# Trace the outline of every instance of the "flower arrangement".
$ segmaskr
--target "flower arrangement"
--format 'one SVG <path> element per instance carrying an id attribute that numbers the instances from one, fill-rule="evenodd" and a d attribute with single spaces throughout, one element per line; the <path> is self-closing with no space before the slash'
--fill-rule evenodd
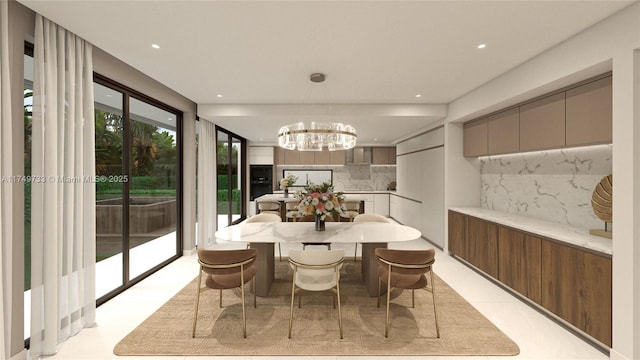
<path id="1" fill-rule="evenodd" d="M 280 180 L 280 189 L 285 190 L 293 185 L 298 178 L 298 177 L 291 174 L 287 176 Z"/>
<path id="2" fill-rule="evenodd" d="M 300 200 L 297 207 L 300 216 L 304 216 L 313 215 L 324 221 L 328 215 L 332 215 L 336 220 L 345 210 L 343 208 L 342 201 L 344 201 L 344 195 L 340 192 L 334 192 L 330 183 L 325 182 L 319 185 L 309 184 L 305 187 L 305 191 L 299 191 L 296 195 Z"/>

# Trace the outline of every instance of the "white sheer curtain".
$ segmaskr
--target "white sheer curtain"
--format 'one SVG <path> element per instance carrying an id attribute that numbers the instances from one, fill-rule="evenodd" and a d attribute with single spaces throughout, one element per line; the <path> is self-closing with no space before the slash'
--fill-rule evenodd
<path id="1" fill-rule="evenodd" d="M 37 14 L 34 49 L 34 94 L 32 136 L 32 184 L 31 337 L 30 357 L 35 358 L 56 353 L 58 343 L 86 327 L 95 325 L 95 185 L 94 114 L 92 48 L 90 44 Z"/>
<path id="2" fill-rule="evenodd" d="M 0 188 L 0 236 L 2 240 L 0 246 L 0 303 L 2 311 L 0 311 L 0 358 L 10 359 L 11 310 L 12 268 L 12 241 L 13 237 L 12 226 L 13 216 L 12 201 L 13 184 L 2 181 Z M 0 8 L 0 176 L 4 178 L 12 175 L 13 154 L 12 149 L 12 131 L 11 100 L 8 35 L 8 1 L 0 1 Z"/>
<path id="3" fill-rule="evenodd" d="M 215 238 L 214 234 L 216 229 L 217 215 L 216 207 L 217 205 L 216 150 L 217 146 L 216 141 L 216 130 L 214 124 L 202 118 L 199 122 L 198 159 L 198 216 L 198 246 L 202 248 L 206 248 L 215 243 Z"/>

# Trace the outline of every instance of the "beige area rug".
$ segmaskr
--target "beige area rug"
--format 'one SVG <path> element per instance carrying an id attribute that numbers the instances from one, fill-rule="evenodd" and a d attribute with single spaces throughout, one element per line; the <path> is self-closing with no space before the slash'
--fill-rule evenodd
<path id="1" fill-rule="evenodd" d="M 436 297 L 442 338 L 436 338 L 431 294 L 423 290 L 416 291 L 416 307 L 411 309 L 411 291 L 392 290 L 391 323 L 389 338 L 384 337 L 385 306 L 381 296 L 381 307 L 377 309 L 375 297 L 370 299 L 361 280 L 360 262 L 346 261 L 341 273 L 341 292 L 344 338 L 340 340 L 336 309 L 332 307 L 331 292 L 303 293 L 302 308 L 294 307 L 293 338 L 287 339 L 292 271 L 287 266 L 288 262 L 284 258 L 282 262 L 276 261 L 276 278 L 270 290 L 270 297 L 257 298 L 257 308 L 253 308 L 253 296 L 247 296 L 247 339 L 242 337 L 240 289 L 223 291 L 223 309 L 218 306 L 218 291 L 209 290 L 201 294 L 197 327 L 195 340 L 191 335 L 195 297 L 195 279 L 116 345 L 113 352 L 118 355 L 512 355 L 519 354 L 519 347 L 443 281 L 436 278 Z"/>

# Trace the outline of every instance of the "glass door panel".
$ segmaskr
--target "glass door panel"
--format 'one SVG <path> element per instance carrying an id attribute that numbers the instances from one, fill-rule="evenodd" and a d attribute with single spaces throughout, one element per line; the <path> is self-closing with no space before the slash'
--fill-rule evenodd
<path id="1" fill-rule="evenodd" d="M 229 187 L 232 182 L 232 178 L 229 172 L 230 168 L 229 149 L 229 138 L 226 133 L 218 130 L 217 133 L 217 164 L 216 168 L 217 182 L 217 207 L 218 215 L 217 228 L 220 229 L 229 225 L 230 223 L 229 219 L 232 195 L 230 193 Z"/>
<path id="2" fill-rule="evenodd" d="M 177 119 L 176 115 L 137 99 L 130 97 L 130 159 L 129 198 L 129 238 L 130 260 L 129 264 L 130 280 L 177 255 L 176 236 L 178 210 L 177 197 L 178 164 L 176 134 Z"/>
<path id="3" fill-rule="evenodd" d="M 234 222 L 238 221 L 241 217 L 242 213 L 242 185 L 241 180 L 242 178 L 241 173 L 242 169 L 241 165 L 242 151 L 242 140 L 234 137 L 231 137 L 231 148 L 232 150 L 230 154 L 231 167 L 230 169 L 232 181 L 230 185 L 231 191 L 231 221 Z"/>
<path id="4" fill-rule="evenodd" d="M 122 93 L 94 82 L 95 112 L 95 143 L 96 173 L 97 177 L 96 188 L 96 298 L 101 297 L 123 285 L 123 249 L 124 189 L 123 148 L 124 131 L 123 126 L 123 105 L 124 97 Z"/>

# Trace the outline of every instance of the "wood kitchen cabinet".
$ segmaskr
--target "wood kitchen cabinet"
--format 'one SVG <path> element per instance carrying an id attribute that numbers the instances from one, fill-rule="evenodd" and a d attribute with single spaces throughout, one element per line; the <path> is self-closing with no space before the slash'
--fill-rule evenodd
<path id="1" fill-rule="evenodd" d="M 463 259 L 535 303 L 606 345 L 611 347 L 612 293 L 612 265 L 611 258 L 605 255 L 598 255 L 585 250 L 562 244 L 516 229 L 510 228 L 485 220 L 453 211 L 448 211 L 449 232 L 448 247 L 450 252 Z M 497 266 L 497 276 L 493 275 Z"/>
<path id="2" fill-rule="evenodd" d="M 612 142 L 612 78 L 610 76 L 583 85 L 566 91 L 566 146 L 572 146 Z"/>
<path id="3" fill-rule="evenodd" d="M 387 165 L 396 164 L 396 147 L 372 147 L 372 164 L 377 165 Z"/>
<path id="4" fill-rule="evenodd" d="M 548 241 L 542 241 L 542 305 L 555 314 L 584 331 L 608 346 L 612 345 L 611 325 L 612 293 L 612 263 L 610 258 L 589 253 L 585 251 Z"/>
<path id="5" fill-rule="evenodd" d="M 523 151 L 542 150 L 546 149 L 559 148 L 565 146 L 565 92 L 557 94 L 520 106 L 520 127 L 519 131 L 520 143 L 519 151 Z"/>
<path id="6" fill-rule="evenodd" d="M 541 305 L 541 276 L 540 272 L 541 264 L 541 239 L 518 231 L 500 227 L 498 231 L 498 260 L 499 264 L 498 279 L 505 284 L 535 302 Z"/>
<path id="7" fill-rule="evenodd" d="M 333 165 L 343 165 L 345 164 L 346 152 L 345 150 L 335 150 L 337 151 L 333 151 L 329 152 L 330 156 L 330 164 Z"/>
<path id="8" fill-rule="evenodd" d="M 307 165 L 314 164 L 315 162 L 315 153 L 317 152 L 311 151 L 297 151 L 299 155 L 299 164 L 303 165 Z"/>
<path id="9" fill-rule="evenodd" d="M 453 211 L 448 211 L 448 251 L 464 259 L 468 259 L 468 249 L 466 231 L 466 220 L 467 216 Z"/>
<path id="10" fill-rule="evenodd" d="M 329 165 L 330 163 L 330 152 L 325 148 L 323 148 L 323 150 L 319 152 L 313 152 L 314 154 L 314 161 L 313 163 L 317 165 Z"/>
<path id="11" fill-rule="evenodd" d="M 487 142 L 488 139 L 487 134 L 487 119 L 482 119 L 464 124 L 463 131 L 463 155 L 468 157 L 475 156 L 482 156 L 487 155 L 488 151 Z"/>
<path id="12" fill-rule="evenodd" d="M 487 136 L 488 154 L 490 155 L 512 153 L 519 151 L 519 108 L 513 108 L 493 115 L 487 118 Z"/>
<path id="13" fill-rule="evenodd" d="M 468 245 L 468 260 L 481 270 L 495 278 L 498 278 L 498 242 L 497 235 L 498 228 L 496 224 L 476 218 L 468 216 L 466 220 L 466 234 Z"/>
<path id="14" fill-rule="evenodd" d="M 290 150 L 284 149 L 284 159 L 283 164 L 286 165 L 295 165 L 300 164 L 300 152 L 296 150 Z"/>

